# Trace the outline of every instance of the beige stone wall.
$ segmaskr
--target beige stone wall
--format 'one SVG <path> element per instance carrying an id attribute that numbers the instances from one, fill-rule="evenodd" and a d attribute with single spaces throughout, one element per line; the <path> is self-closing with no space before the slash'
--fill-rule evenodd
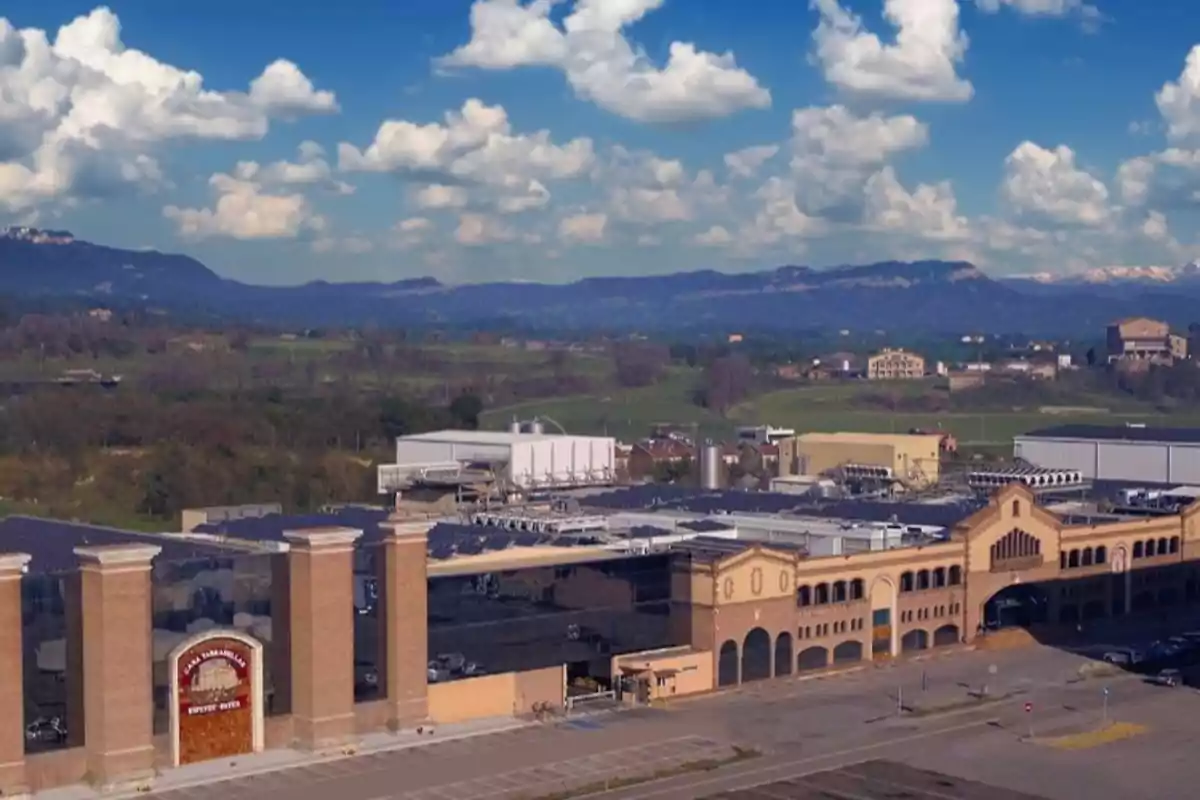
<path id="1" fill-rule="evenodd" d="M 484 676 L 430 685 L 428 689 L 429 720 L 436 723 L 447 724 L 479 719 L 513 716 L 530 712 L 537 705 L 545 703 L 553 707 L 563 706 L 565 687 L 565 672 L 563 666 L 540 670 Z"/>

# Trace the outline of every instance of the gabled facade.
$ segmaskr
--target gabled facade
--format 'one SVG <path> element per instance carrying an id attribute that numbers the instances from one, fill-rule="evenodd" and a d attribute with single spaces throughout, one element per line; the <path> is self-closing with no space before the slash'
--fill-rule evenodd
<path id="1" fill-rule="evenodd" d="M 711 648 L 716 686 L 911 654 L 932 648 L 973 642 L 990 627 L 984 613 L 991 600 L 1016 588 L 1040 593 L 1035 626 L 1070 629 L 1089 620 L 1171 606 L 1200 599 L 1200 504 L 1177 516 L 1091 525 L 1069 525 L 1039 506 L 1026 488 L 1015 484 L 1000 491 L 987 507 L 956 525 L 949 541 L 927 546 L 810 559 L 759 547 L 713 562 L 693 562 L 676 566 L 677 608 L 688 608 L 687 623 L 694 648 Z"/>

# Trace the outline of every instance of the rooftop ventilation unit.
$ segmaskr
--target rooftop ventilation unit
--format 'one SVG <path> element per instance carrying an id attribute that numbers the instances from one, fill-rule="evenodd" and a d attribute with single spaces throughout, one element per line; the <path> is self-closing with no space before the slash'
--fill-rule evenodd
<path id="1" fill-rule="evenodd" d="M 967 475 L 968 486 L 979 491 L 991 491 L 1015 483 L 1020 483 L 1036 491 L 1044 491 L 1082 487 L 1085 483 L 1083 472 L 1076 470 L 1047 469 L 1029 466 L 1017 466 L 1003 469 L 973 471 Z"/>
<path id="2" fill-rule="evenodd" d="M 890 481 L 893 477 L 893 471 L 890 467 L 886 467 L 874 465 L 854 464 L 846 464 L 841 467 L 844 477 L 848 479 L 883 481 Z"/>

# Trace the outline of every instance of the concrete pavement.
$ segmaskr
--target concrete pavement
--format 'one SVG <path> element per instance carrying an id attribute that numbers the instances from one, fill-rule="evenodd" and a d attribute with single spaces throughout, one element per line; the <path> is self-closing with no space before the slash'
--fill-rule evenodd
<path id="1" fill-rule="evenodd" d="M 460 797 L 535 798 L 577 786 L 594 786 L 605 774 L 642 775 L 685 762 L 712 759 L 736 745 L 762 751 L 758 758 L 697 776 L 689 775 L 663 782 L 627 789 L 610 797 L 699 796 L 687 792 L 722 788 L 727 780 L 759 781 L 762 770 L 778 777 L 791 771 L 823 769 L 895 751 L 925 751 L 990 732 L 997 719 L 1016 716 L 1005 724 L 1020 726 L 1025 698 L 1035 703 L 1038 722 L 1060 715 L 1101 714 L 1101 683 L 1080 680 L 1080 668 L 1089 659 L 1045 647 L 997 653 L 969 652 L 949 658 L 865 668 L 849 674 L 817 680 L 777 680 L 655 709 L 641 709 L 530 727 L 493 735 L 351 758 L 155 794 L 165 800 L 254 800 L 286 794 L 295 800 L 380 800 L 388 799 L 453 800 Z M 1110 713 L 1116 714 L 1126 701 L 1124 685 L 1148 692 L 1132 677 L 1111 679 Z M 1006 698 L 983 706 L 974 698 L 986 682 L 989 696 Z M 898 694 L 909 711 L 899 712 Z M 1006 736 L 1014 742 L 1019 736 L 1010 729 Z"/>

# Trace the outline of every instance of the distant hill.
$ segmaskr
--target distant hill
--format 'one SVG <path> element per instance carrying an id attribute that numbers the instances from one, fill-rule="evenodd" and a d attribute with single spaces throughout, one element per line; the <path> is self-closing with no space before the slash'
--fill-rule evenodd
<path id="1" fill-rule="evenodd" d="M 21 296 L 57 296 L 140 303 L 166 309 L 201 309 L 230 318 L 302 326 L 439 324 L 480 327 L 503 322 L 517 326 L 584 330 L 617 329 L 652 330 L 714 328 L 901 330 L 920 333 L 976 331 L 983 332 L 1073 333 L 1098 330 L 1116 317 L 1147 313 L 1181 324 L 1191 321 L 1200 293 L 1200 269 L 1182 271 L 1177 281 L 1123 283 L 1117 292 L 1110 281 L 994 280 L 969 263 L 936 261 L 892 262 L 818 270 L 798 265 L 736 275 L 707 270 L 638 277 L 593 277 L 563 285 L 504 282 L 448 286 L 430 277 L 387 283 L 312 283 L 291 287 L 262 287 L 224 279 L 193 258 L 181 255 L 111 248 L 75 239 L 69 232 L 12 227 L 0 232 L 0 293 Z"/>

